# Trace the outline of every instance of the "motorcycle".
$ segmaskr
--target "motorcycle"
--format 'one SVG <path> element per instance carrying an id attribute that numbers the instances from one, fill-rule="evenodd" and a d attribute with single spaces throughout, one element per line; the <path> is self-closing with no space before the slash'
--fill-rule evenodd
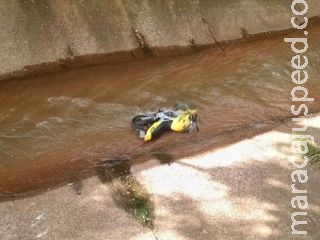
<path id="1" fill-rule="evenodd" d="M 171 130 L 177 132 L 191 132 L 195 130 L 199 131 L 198 125 L 198 118 L 196 109 L 190 109 L 187 107 L 183 108 L 165 109 L 159 109 L 159 111 L 153 114 L 149 115 L 137 115 L 132 119 L 132 123 L 140 138 L 143 138 L 145 142 L 155 139 L 159 137 L 164 133 Z"/>

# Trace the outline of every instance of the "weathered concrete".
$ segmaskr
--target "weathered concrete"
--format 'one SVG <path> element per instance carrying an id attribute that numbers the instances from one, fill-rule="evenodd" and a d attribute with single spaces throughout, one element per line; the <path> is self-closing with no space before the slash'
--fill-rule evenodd
<path id="1" fill-rule="evenodd" d="M 228 1 L 212 0 L 200 0 L 178 1 L 171 0 L 161 1 L 141 0 L 127 1 L 118 0 L 100 1 L 18 0 L 2 0 L 0 4 L 0 52 L 2 60 L 0 66 L 0 79 L 16 76 L 22 76 L 38 69 L 46 69 L 51 72 L 70 66 L 74 57 L 79 61 L 72 66 L 119 60 L 130 59 L 139 53 L 131 51 L 140 47 L 133 30 L 137 30 L 144 39 L 147 45 L 152 48 L 177 46 L 184 47 L 194 44 L 199 45 L 215 44 L 215 40 L 220 41 L 239 39 L 247 34 L 275 31 L 291 28 L 290 19 L 293 15 L 291 9 L 291 0 L 273 0 L 269 1 L 255 0 L 232 0 Z M 309 8 L 307 16 L 311 17 L 320 15 L 320 5 L 317 0 L 308 0 Z M 105 56 L 105 54 L 119 52 L 124 50 L 127 54 Z M 38 68 L 27 68 L 27 66 L 38 66 Z M 81 56 L 87 56 L 87 58 L 76 58 Z M 43 64 L 56 62 L 58 64 Z M 296 21 L 301 23 L 301 18 Z"/>
<path id="2" fill-rule="evenodd" d="M 305 230 L 309 233 L 304 236 L 291 234 L 291 213 L 299 210 L 291 207 L 291 198 L 297 195 L 291 193 L 291 173 L 295 169 L 290 162 L 291 152 L 291 122 L 274 129 L 274 130 L 207 153 L 187 159 L 182 159 L 170 165 L 160 165 L 155 159 L 132 168 L 133 174 L 149 191 L 154 202 L 155 216 L 155 227 L 153 231 L 141 225 L 130 215 L 115 204 L 108 184 L 102 184 L 94 177 L 83 181 L 82 195 L 77 195 L 70 185 L 40 195 L 9 202 L 0 202 L 0 238 L 4 240 L 21 239 L 91 239 L 95 240 L 110 239 L 128 239 L 132 240 L 153 239 L 173 240 L 242 239 L 319 239 L 320 211 L 320 193 L 318 189 L 320 178 L 320 170 L 307 165 L 309 179 L 307 184 L 299 185 L 298 189 L 306 189 L 308 199 L 307 218 L 308 224 L 297 227 L 301 230 Z M 320 118 L 318 114 L 306 122 L 309 126 L 307 133 L 315 136 L 315 141 L 319 143 L 320 135 L 319 124 Z"/>

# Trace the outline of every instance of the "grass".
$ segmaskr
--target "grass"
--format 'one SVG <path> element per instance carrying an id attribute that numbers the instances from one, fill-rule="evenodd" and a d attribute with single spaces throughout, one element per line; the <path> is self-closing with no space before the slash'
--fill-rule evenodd
<path id="1" fill-rule="evenodd" d="M 320 167 L 320 147 L 315 144 L 312 143 L 308 141 L 307 143 L 308 151 L 308 152 L 304 155 L 308 157 L 310 163 L 316 166 Z"/>
<path id="2" fill-rule="evenodd" d="M 144 225 L 150 228 L 153 228 L 154 224 L 153 225 L 154 215 L 154 208 L 149 194 L 143 186 L 130 174 L 113 180 L 112 186 L 113 194 L 113 198 L 117 205 L 118 205 L 133 216 Z"/>
<path id="3" fill-rule="evenodd" d="M 130 168 L 130 161 L 125 158 L 117 158 L 106 161 L 97 166 L 95 170 L 98 177 L 102 183 L 106 183 L 110 188 L 112 193 L 112 197 L 116 205 L 123 209 L 144 225 L 152 229 L 153 229 L 154 225 L 154 205 L 151 200 L 151 196 L 141 183 L 132 175 Z"/>

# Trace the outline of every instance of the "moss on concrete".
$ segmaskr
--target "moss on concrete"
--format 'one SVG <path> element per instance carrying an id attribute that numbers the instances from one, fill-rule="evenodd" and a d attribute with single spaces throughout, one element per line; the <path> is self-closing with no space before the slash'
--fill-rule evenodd
<path id="1" fill-rule="evenodd" d="M 144 225 L 148 227 L 153 228 L 154 227 L 153 223 L 154 217 L 154 209 L 150 194 L 147 191 L 138 181 L 132 174 L 125 176 L 113 180 L 111 184 L 112 196 L 116 204 L 122 208 L 133 216 Z"/>

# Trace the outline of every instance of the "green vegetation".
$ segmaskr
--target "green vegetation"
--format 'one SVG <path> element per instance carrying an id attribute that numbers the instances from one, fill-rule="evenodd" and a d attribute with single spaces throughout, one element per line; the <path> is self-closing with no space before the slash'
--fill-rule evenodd
<path id="1" fill-rule="evenodd" d="M 307 142 L 308 152 L 304 155 L 308 157 L 310 163 L 319 167 L 320 167 L 320 147 L 310 142 Z"/>
<path id="2" fill-rule="evenodd" d="M 123 209 L 130 214 L 144 225 L 152 229 L 153 229 L 154 225 L 154 206 L 149 193 L 143 186 L 132 174 L 130 168 L 130 161 L 125 158 L 117 158 L 105 161 L 96 167 L 95 171 L 101 182 L 108 184 L 112 193 L 112 197 L 116 205 Z"/>
<path id="3" fill-rule="evenodd" d="M 126 211 L 131 214 L 144 225 L 148 227 L 153 228 L 154 213 L 154 208 L 152 202 L 151 202 L 149 193 L 146 190 L 131 174 L 113 180 L 112 184 L 113 198 L 117 205 L 118 205 Z"/>

